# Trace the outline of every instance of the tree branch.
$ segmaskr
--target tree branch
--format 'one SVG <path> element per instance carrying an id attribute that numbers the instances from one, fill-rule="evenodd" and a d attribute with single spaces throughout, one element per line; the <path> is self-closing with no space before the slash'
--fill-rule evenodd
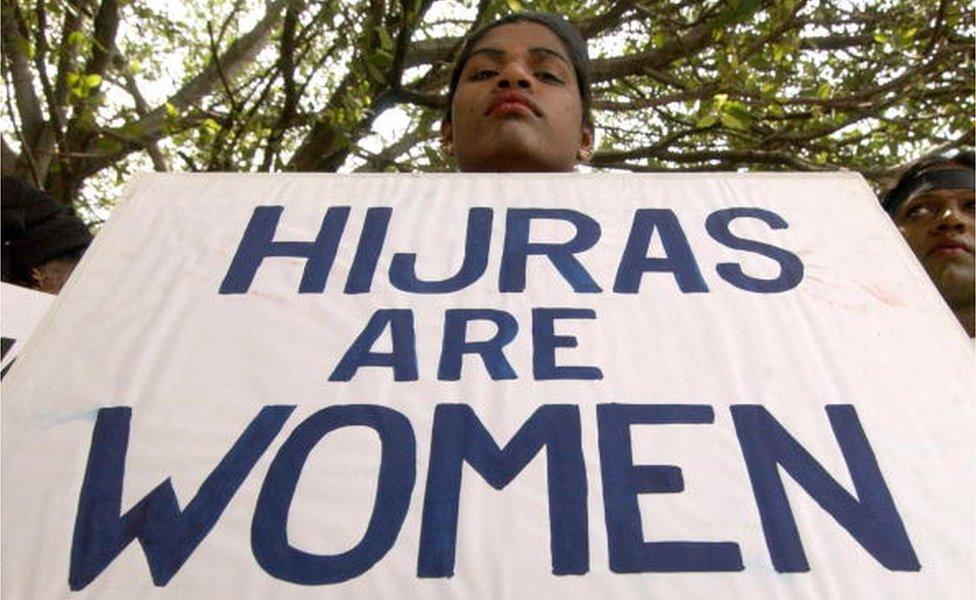
<path id="1" fill-rule="evenodd" d="M 303 3 L 296 3 L 289 6 L 285 15 L 282 30 L 279 57 L 279 71 L 282 75 L 285 99 L 282 108 L 274 128 L 268 138 L 260 171 L 269 171 L 280 150 L 280 144 L 285 132 L 291 124 L 297 109 L 299 101 L 299 97 L 295 79 L 295 56 L 296 31 L 299 13 L 304 9 Z"/>
<path id="2" fill-rule="evenodd" d="M 740 14 L 736 9 L 737 5 L 690 28 L 687 33 L 670 41 L 660 48 L 630 55 L 592 60 L 591 65 L 592 82 L 598 82 L 611 80 L 625 76 L 643 74 L 650 69 L 660 69 L 683 57 L 692 55 L 712 42 L 712 31 L 730 24 L 730 19 L 741 21 L 749 17 L 758 7 L 758 3 L 751 11 Z M 448 37 L 421 41 L 412 45 L 405 57 L 405 67 L 412 67 L 424 64 L 444 64 L 449 63 L 454 52 L 461 42 L 461 38 Z M 612 10 L 626 11 L 631 3 L 621 1 Z"/>
<path id="3" fill-rule="evenodd" d="M 574 23 L 584 39 L 589 39 L 598 35 L 602 32 L 620 25 L 625 15 L 633 9 L 635 4 L 634 0 L 618 0 L 608 9 L 603 13 L 586 20 Z"/>
<path id="4" fill-rule="evenodd" d="M 5 97 L 8 114 L 10 115 L 13 128 L 22 149 L 22 155 L 26 160 L 26 165 L 29 170 L 33 183 L 38 187 L 40 184 L 35 161 L 30 148 L 25 137 L 14 116 L 13 109 L 11 105 L 11 95 L 10 85 L 6 71 L 3 74 L 3 80 L 6 92 Z M 20 166 L 15 164 L 15 170 L 21 170 L 16 167 Z"/>
<path id="5" fill-rule="evenodd" d="M 18 114 L 20 118 L 21 130 L 25 143 L 32 147 L 44 125 L 44 121 L 40 102 L 36 94 L 27 53 L 30 45 L 22 30 L 22 20 L 14 0 L 2 0 L 0 12 L 0 42 L 2 42 L 2 53 L 8 64 Z"/>
<path id="6" fill-rule="evenodd" d="M 129 68 L 128 62 L 116 47 L 113 53 L 113 66 L 122 75 L 124 83 L 123 87 L 133 100 L 137 116 L 143 117 L 149 112 L 149 108 L 139 88 L 136 80 Z M 151 141 L 146 146 L 146 150 L 153 164 L 155 171 L 160 172 L 168 171 L 166 160 L 155 141 Z M 132 142 L 130 138 L 125 142 Z"/>
<path id="7" fill-rule="evenodd" d="M 62 39 L 59 49 L 54 90 L 54 108 L 58 113 L 59 119 L 63 122 L 66 116 L 65 110 L 69 93 L 69 87 L 67 83 L 68 74 L 74 71 L 80 46 L 74 43 L 68 43 L 73 33 L 81 30 L 82 18 L 79 11 L 65 10 L 62 28 Z"/>
<path id="8" fill-rule="evenodd" d="M 612 164 L 619 165 L 622 161 L 640 158 L 651 159 L 682 163 L 699 163 L 713 161 L 724 161 L 740 164 L 777 164 L 804 171 L 823 170 L 828 170 L 836 167 L 825 165 L 818 165 L 803 160 L 789 153 L 757 150 L 716 150 L 679 152 L 664 150 L 654 146 L 623 152 L 599 152 L 594 155 L 590 162 L 596 166 L 608 166 Z"/>
<path id="9" fill-rule="evenodd" d="M 861 173 L 867 178 L 871 179 L 884 186 L 891 186 L 895 184 L 900 176 L 914 164 L 932 157 L 942 155 L 950 150 L 967 146 L 972 146 L 976 140 L 973 129 L 968 129 L 967 131 L 952 139 L 934 146 L 920 156 L 893 166 L 862 170 Z"/>
<path id="10" fill-rule="evenodd" d="M 167 114 L 167 105 L 183 110 L 211 92 L 219 81 L 216 63 L 212 60 L 203 70 L 186 83 L 166 101 L 130 126 L 140 132 L 137 143 L 112 152 L 99 152 L 83 164 L 82 175 L 86 176 L 92 174 L 151 142 L 163 138 Z M 300 0 L 276 0 L 268 5 L 265 16 L 250 31 L 234 41 L 220 57 L 220 61 L 227 79 L 232 79 L 249 64 L 268 41 L 272 32 L 283 17 L 284 10 L 289 4 Z"/>
<path id="11" fill-rule="evenodd" d="M 0 136 L 0 151 L 0 172 L 4 175 L 14 175 L 16 172 L 16 165 L 19 161 L 20 157 L 9 145 L 5 137 Z"/>
<path id="12" fill-rule="evenodd" d="M 112 51 L 114 47 L 119 20 L 119 8 L 117 0 L 103 0 L 95 16 L 92 49 L 92 54 L 87 63 L 85 69 L 85 74 L 96 74 L 103 77 L 110 63 Z"/>
<path id="13" fill-rule="evenodd" d="M 408 44 L 413 32 L 432 3 L 432 0 L 424 0 L 416 13 L 408 11 L 406 7 L 409 3 L 404 3 L 401 13 L 401 23 L 398 34 L 395 53 L 389 71 L 382 82 L 374 82 L 367 109 L 359 120 L 346 131 L 345 143 L 336 148 L 337 130 L 327 119 L 315 124 L 299 146 L 286 167 L 290 170 L 307 171 L 335 171 L 348 156 L 351 143 L 365 133 L 380 114 L 397 102 L 401 95 L 400 81 L 405 67 Z M 331 97 L 323 114 L 328 114 L 345 103 L 345 93 L 359 79 L 351 69 Z M 367 53 L 373 51 L 374 45 L 366 48 Z M 356 56 L 353 60 L 363 60 L 363 56 Z M 366 35 L 373 39 L 372 32 L 367 31 Z"/>
<path id="14" fill-rule="evenodd" d="M 233 91 L 221 65 L 218 43 L 214 36 L 212 22 L 208 20 L 207 25 L 207 29 L 212 60 L 221 83 L 230 104 L 233 112 L 238 111 L 238 105 Z"/>

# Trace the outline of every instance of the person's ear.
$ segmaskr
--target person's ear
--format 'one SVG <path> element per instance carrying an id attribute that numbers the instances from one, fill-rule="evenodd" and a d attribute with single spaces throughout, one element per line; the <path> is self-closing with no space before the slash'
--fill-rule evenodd
<path id="1" fill-rule="evenodd" d="M 593 128 L 588 125 L 583 125 L 581 132 L 580 144 L 578 149 L 577 156 L 580 162 L 587 162 L 592 155 L 594 139 Z"/>
<path id="2" fill-rule="evenodd" d="M 440 138 L 441 152 L 448 157 L 453 156 L 453 129 L 451 121 L 442 121 L 440 133 Z"/>

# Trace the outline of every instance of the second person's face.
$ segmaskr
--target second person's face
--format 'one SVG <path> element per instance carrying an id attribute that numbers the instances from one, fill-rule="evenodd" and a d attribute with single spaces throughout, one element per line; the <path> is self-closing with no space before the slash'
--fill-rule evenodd
<path id="1" fill-rule="evenodd" d="M 909 199 L 900 206 L 895 215 L 895 220 L 901 232 L 934 282 L 949 303 L 972 301 L 974 290 L 974 209 L 974 192 L 970 189 L 936 190 Z"/>
<path id="2" fill-rule="evenodd" d="M 545 26 L 528 21 L 495 27 L 478 41 L 463 69 L 452 103 L 452 120 L 441 127 L 444 143 L 451 144 L 460 171 L 532 171 L 537 172 L 570 171 L 576 167 L 578 152 L 592 143 L 592 131 L 582 125 L 582 106 L 575 71 L 562 42 Z"/>

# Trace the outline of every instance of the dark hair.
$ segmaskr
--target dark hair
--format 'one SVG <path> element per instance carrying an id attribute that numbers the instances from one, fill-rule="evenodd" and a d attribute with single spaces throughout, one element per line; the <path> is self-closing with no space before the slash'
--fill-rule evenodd
<path id="1" fill-rule="evenodd" d="M 28 183 L 12 176 L 3 176 L 0 181 L 2 212 L 2 235 L 4 246 L 2 256 L 2 281 L 33 288 L 32 270 L 56 259 L 76 262 L 91 242 L 92 236 L 87 227 L 71 210 L 47 194 L 38 190 Z"/>
<path id="2" fill-rule="evenodd" d="M 586 43 L 580 33 L 567 21 L 562 17 L 554 14 L 533 12 L 521 12 L 507 15 L 472 32 L 465 40 L 459 52 L 452 71 L 444 120 L 449 123 L 452 119 L 451 107 L 456 90 L 458 86 L 462 70 L 469 58 L 476 43 L 490 31 L 499 26 L 523 22 L 530 22 L 544 26 L 560 39 L 567 51 L 576 76 L 582 106 L 583 124 L 589 126 L 593 125 L 591 110 L 591 87 L 588 55 Z"/>
<path id="3" fill-rule="evenodd" d="M 919 178 L 926 173 L 939 167 L 955 165 L 961 168 L 975 170 L 976 157 L 971 149 L 970 151 L 961 151 L 951 157 L 941 156 L 928 157 L 917 162 L 902 174 L 895 186 L 883 195 L 881 203 L 886 212 L 893 214 L 897 209 L 911 194 Z"/>

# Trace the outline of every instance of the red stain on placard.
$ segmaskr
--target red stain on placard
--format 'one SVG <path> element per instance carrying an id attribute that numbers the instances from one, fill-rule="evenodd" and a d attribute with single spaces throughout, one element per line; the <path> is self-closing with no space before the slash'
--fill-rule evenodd
<path id="1" fill-rule="evenodd" d="M 899 307 L 903 306 L 903 303 L 899 297 L 893 292 L 883 287 L 871 284 L 859 283 L 858 285 L 866 292 L 886 305 L 892 307 Z"/>

